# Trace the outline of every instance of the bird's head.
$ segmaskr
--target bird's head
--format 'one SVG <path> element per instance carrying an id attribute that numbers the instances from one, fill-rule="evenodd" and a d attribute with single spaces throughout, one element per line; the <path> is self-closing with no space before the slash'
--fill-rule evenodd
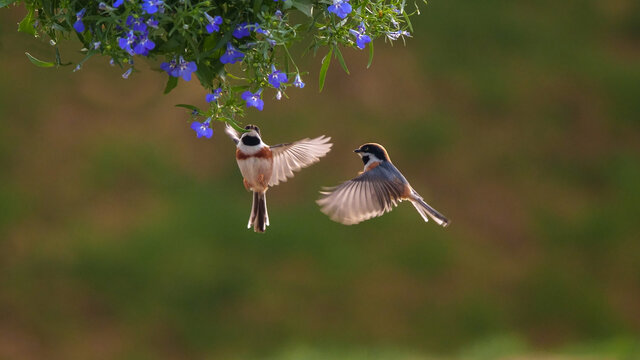
<path id="1" fill-rule="evenodd" d="M 258 126 L 254 125 L 248 125 L 243 129 L 248 130 L 241 135 L 241 140 L 244 145 L 251 146 L 259 145 L 261 142 L 260 134 L 260 130 Z"/>
<path id="2" fill-rule="evenodd" d="M 391 161 L 386 150 L 382 145 L 375 143 L 366 143 L 368 144 L 361 145 L 358 149 L 354 150 L 362 159 L 365 165 L 373 161 L 381 162 L 386 161 Z"/>

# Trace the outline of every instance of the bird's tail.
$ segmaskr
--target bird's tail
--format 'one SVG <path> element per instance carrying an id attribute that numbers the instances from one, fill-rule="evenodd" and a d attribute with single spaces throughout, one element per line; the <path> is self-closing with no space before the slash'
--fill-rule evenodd
<path id="1" fill-rule="evenodd" d="M 425 202 L 418 194 L 414 192 L 414 196 L 411 200 L 411 202 L 416 209 L 424 220 L 426 223 L 430 217 L 439 225 L 446 227 L 449 225 L 450 221 L 443 215 L 437 211 Z"/>
<path id="2" fill-rule="evenodd" d="M 266 228 L 269 224 L 269 220 L 268 215 L 266 201 L 266 192 L 253 192 L 253 200 L 252 209 L 250 217 L 248 224 L 248 228 L 253 227 L 255 232 L 265 232 Z"/>

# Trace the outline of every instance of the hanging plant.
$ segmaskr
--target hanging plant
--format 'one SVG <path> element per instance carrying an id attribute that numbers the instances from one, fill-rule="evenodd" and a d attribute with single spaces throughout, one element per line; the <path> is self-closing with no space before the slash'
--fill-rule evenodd
<path id="1" fill-rule="evenodd" d="M 32 63 L 41 67 L 74 66 L 74 71 L 79 71 L 92 56 L 101 55 L 109 57 L 111 65 L 123 68 L 122 78 L 128 79 L 136 75 L 140 58 L 150 59 L 152 66 L 165 72 L 167 79 L 165 94 L 175 88 L 180 81 L 191 81 L 195 76 L 206 90 L 207 109 L 185 104 L 176 105 L 190 110 L 193 127 L 198 137 L 212 137 L 211 120 L 223 121 L 242 131 L 236 122 L 248 107 L 263 111 L 265 96 L 272 96 L 279 100 L 294 88 L 304 88 L 303 76 L 307 74 L 298 67 L 290 51 L 291 44 L 303 39 L 311 39 L 307 49 L 315 55 L 321 48 L 326 48 L 319 74 L 319 88 L 321 92 L 332 59 L 336 59 L 345 72 L 349 73 L 340 48 L 368 49 L 370 67 L 374 51 L 372 40 L 382 37 L 391 42 L 409 37 L 412 30 L 410 16 L 419 13 L 417 5 L 409 12 L 405 0 L 320 0 L 244 0 L 222 1 L 158 0 L 117 0 L 110 2 L 67 0 L 0 0 L 0 8 L 24 3 L 27 13 L 17 30 L 39 37 L 47 36 L 53 48 L 53 61 L 43 61 L 25 53 Z M 81 41 L 85 56 L 78 64 L 63 63 L 58 46 L 59 42 L 75 36 Z"/>

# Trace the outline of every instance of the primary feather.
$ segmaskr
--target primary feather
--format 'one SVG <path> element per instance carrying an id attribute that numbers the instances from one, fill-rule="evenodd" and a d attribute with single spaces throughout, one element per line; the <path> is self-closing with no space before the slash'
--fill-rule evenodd
<path id="1" fill-rule="evenodd" d="M 269 186 L 274 186 L 294 176 L 294 171 L 298 171 L 303 168 L 307 167 L 318 161 L 330 151 L 333 144 L 329 143 L 330 137 L 321 136 L 313 139 L 308 138 L 291 143 L 271 146 L 273 157 L 273 171 L 269 182 Z"/>

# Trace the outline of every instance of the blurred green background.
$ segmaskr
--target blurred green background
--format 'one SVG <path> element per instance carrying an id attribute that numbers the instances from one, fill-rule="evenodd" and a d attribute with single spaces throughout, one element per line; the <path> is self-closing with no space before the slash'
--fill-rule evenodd
<path id="1" fill-rule="evenodd" d="M 632 0 L 598 1 L 432 1 L 414 21 L 415 32 L 407 47 L 377 42 L 373 67 L 366 71 L 367 52 L 344 51 L 352 73 L 349 77 L 334 63 L 322 94 L 316 91 L 320 57 L 305 57 L 307 88 L 290 92 L 290 101 L 267 100 L 263 113 L 250 109 L 245 121 L 260 125 L 268 144 L 323 134 L 332 135 L 335 146 L 325 159 L 268 193 L 271 226 L 263 236 L 246 229 L 251 199 L 242 184 L 232 145 L 217 122 L 212 140 L 196 139 L 185 114 L 174 103 L 204 103 L 204 92 L 195 82 L 183 83 L 169 96 L 162 96 L 165 78 L 144 65 L 127 81 L 103 59 L 91 59 L 80 72 L 36 68 L 25 59 L 24 51 L 49 60 L 53 51 L 47 43 L 15 31 L 24 9 L 0 9 L 0 358 L 7 359 L 372 359 L 640 359 L 640 3 Z M 369 140 L 384 143 L 395 163 L 427 201 L 453 220 L 448 229 L 425 223 L 406 202 L 385 216 L 352 227 L 333 223 L 314 204 L 319 189 L 352 177 L 363 166 L 351 149 Z M 63 48 L 63 57 L 80 60 L 74 41 Z"/>

